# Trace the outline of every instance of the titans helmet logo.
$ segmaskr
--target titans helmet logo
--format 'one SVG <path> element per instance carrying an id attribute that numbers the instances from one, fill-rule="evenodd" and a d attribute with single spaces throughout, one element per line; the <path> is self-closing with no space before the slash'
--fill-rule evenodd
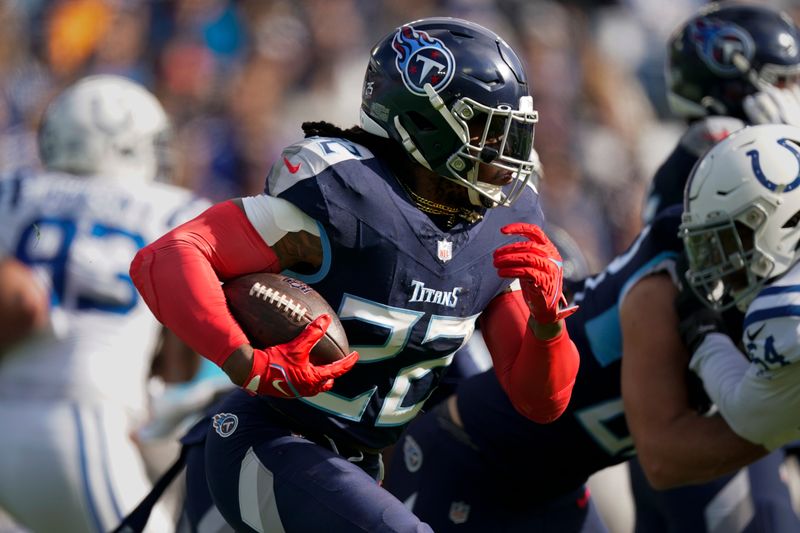
<path id="1" fill-rule="evenodd" d="M 425 97 L 424 85 L 429 83 L 437 93 L 449 84 L 453 77 L 455 65 L 453 54 L 439 39 L 432 38 L 423 31 L 418 31 L 410 26 L 402 26 L 396 33 L 393 42 L 393 47 L 397 55 L 396 60 L 396 66 L 407 89 L 413 93 Z"/>
<path id="2" fill-rule="evenodd" d="M 751 150 L 745 153 L 751 160 L 752 169 L 758 181 L 765 187 L 771 191 L 779 193 L 783 193 L 791 191 L 800 186 L 800 171 L 797 175 L 790 183 L 776 183 L 768 179 L 763 171 L 760 162 L 759 152 L 756 150 Z M 777 143 L 787 149 L 796 159 L 800 165 L 800 153 L 797 149 L 795 144 L 785 137 L 777 141 Z"/>
<path id="3" fill-rule="evenodd" d="M 741 74 L 733 60 L 739 53 L 750 62 L 753 56 L 755 47 L 752 37 L 740 27 L 734 24 L 713 19 L 704 18 L 696 21 L 689 27 L 689 37 L 694 44 L 702 61 L 714 72 L 723 76 L 731 76 Z"/>

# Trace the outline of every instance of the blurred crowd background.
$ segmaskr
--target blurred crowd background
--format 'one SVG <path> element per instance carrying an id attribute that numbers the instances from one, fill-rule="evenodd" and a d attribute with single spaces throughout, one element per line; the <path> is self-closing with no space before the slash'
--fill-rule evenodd
<path id="1" fill-rule="evenodd" d="M 0 15 L 0 170 L 39 165 L 35 144 L 37 124 L 45 105 L 56 91 L 77 78 L 92 73 L 115 73 L 135 79 L 154 91 L 173 118 L 177 150 L 176 181 L 214 200 L 261 192 L 267 171 L 284 146 L 302 137 L 300 124 L 308 120 L 326 120 L 345 128 L 358 123 L 361 84 L 371 45 L 398 25 L 421 17 L 447 15 L 473 20 L 503 35 L 525 60 L 540 118 L 534 142 L 543 162 L 545 178 L 541 186 L 547 218 L 567 230 L 578 242 L 595 270 L 627 246 L 640 227 L 640 210 L 653 171 L 672 149 L 684 125 L 671 118 L 665 100 L 664 75 L 665 45 L 670 32 L 704 2 L 697 0 L 397 0 L 1 0 Z M 771 4 L 800 14 L 800 0 L 769 0 Z"/>

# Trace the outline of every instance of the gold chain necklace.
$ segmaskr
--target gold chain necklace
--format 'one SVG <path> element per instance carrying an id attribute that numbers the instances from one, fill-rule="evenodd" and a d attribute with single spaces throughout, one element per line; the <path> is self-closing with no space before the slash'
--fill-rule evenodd
<path id="1" fill-rule="evenodd" d="M 429 200 L 417 194 L 403 181 L 398 179 L 402 187 L 407 193 L 419 210 L 429 214 L 443 216 L 447 216 L 447 227 L 450 228 L 454 226 L 457 218 L 461 218 L 470 223 L 474 223 L 482 219 L 483 215 L 471 209 L 462 207 L 452 207 Z"/>

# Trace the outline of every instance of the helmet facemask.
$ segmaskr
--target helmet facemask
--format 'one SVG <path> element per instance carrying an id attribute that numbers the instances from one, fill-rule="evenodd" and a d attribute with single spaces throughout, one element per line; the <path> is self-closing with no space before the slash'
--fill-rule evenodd
<path id="1" fill-rule="evenodd" d="M 533 109 L 532 96 L 521 96 L 517 110 L 507 105 L 490 107 L 466 97 L 457 99 L 449 109 L 429 83 L 424 87 L 432 106 L 439 112 L 460 142 L 461 146 L 447 158 L 443 165 L 433 168 L 396 116 L 395 125 L 403 140 L 403 144 L 412 156 L 424 166 L 450 180 L 468 188 L 470 203 L 482 207 L 510 206 L 519 196 L 538 167 L 537 158 L 533 156 L 534 125 L 538 122 L 538 113 Z M 495 185 L 478 180 L 482 164 L 512 172 L 512 182 L 506 186 Z"/>
<path id="2" fill-rule="evenodd" d="M 800 86 L 800 64 L 794 65 L 781 65 L 765 64 L 758 73 L 758 79 L 760 84 L 772 85 L 778 88 L 790 88 Z"/>
<path id="3" fill-rule="evenodd" d="M 766 252 L 758 249 L 755 236 L 764 225 L 768 217 L 761 206 L 755 205 L 749 208 L 740 216 L 733 218 L 721 212 L 718 218 L 698 226 L 680 228 L 689 264 L 688 281 L 696 295 L 712 309 L 723 311 L 736 305 L 742 312 L 746 309 L 752 299 L 769 278 L 775 264 Z M 739 219 L 755 224 L 752 228 L 748 226 Z"/>

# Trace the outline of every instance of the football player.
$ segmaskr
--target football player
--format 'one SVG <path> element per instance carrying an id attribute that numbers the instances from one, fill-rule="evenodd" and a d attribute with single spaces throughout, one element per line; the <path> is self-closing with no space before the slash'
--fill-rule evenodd
<path id="1" fill-rule="evenodd" d="M 725 419 L 737 433 L 748 440 L 773 449 L 800 439 L 800 341 L 798 334 L 800 267 L 800 189 L 800 128 L 780 125 L 763 125 L 744 129 L 713 148 L 699 162 L 687 184 L 681 233 L 689 262 L 688 279 L 692 288 L 709 309 L 719 311 L 734 307 L 745 313 L 740 344 L 716 329 L 720 326 L 719 315 L 704 309 L 689 314 L 686 320 L 686 341 L 693 354 L 690 366 L 700 376 L 709 395 Z"/>
<path id="2" fill-rule="evenodd" d="M 776 528 L 769 531 L 792 531 L 800 525 L 791 508 L 788 490 L 780 484 L 777 465 L 781 457 L 768 456 L 758 462 L 757 471 L 765 472 L 757 486 L 774 485 L 781 489 L 762 492 L 735 482 L 734 487 L 742 490 L 735 503 L 706 522 L 706 506 L 715 496 L 719 501 L 737 469 L 765 455 L 766 450 L 737 436 L 718 415 L 704 417 L 705 397 L 687 378 L 688 355 L 681 342 L 674 302 L 679 282 L 676 264 L 683 248 L 677 233 L 682 216 L 680 205 L 664 210 L 644 229 L 628 250 L 609 264 L 605 270 L 580 284 L 572 300 L 582 308 L 566 322 L 582 358 L 570 405 L 558 420 L 545 426 L 523 418 L 512 408 L 491 370 L 465 380 L 459 386 L 457 394 L 411 423 L 396 447 L 385 486 L 436 531 L 606 531 L 584 484 L 590 475 L 602 469 L 629 460 L 637 451 L 626 422 L 632 409 L 621 393 L 642 381 L 627 359 L 652 361 L 652 378 L 647 390 L 660 411 L 653 415 L 662 429 L 657 436 L 662 447 L 656 451 L 661 470 L 654 481 L 661 487 L 702 482 L 695 502 L 684 502 L 682 515 L 674 519 L 675 531 L 709 532 L 724 523 L 734 531 L 767 518 Z M 490 342 L 497 332 L 485 328 L 482 335 Z"/>
<path id="3" fill-rule="evenodd" d="M 650 221 L 657 212 L 667 206 L 682 203 L 684 186 L 697 159 L 716 143 L 748 124 L 783 123 L 800 126 L 800 29 L 787 14 L 767 5 L 732 3 L 711 3 L 701 9 L 675 30 L 668 42 L 666 74 L 668 103 L 674 115 L 686 119 L 690 125 L 676 147 L 655 174 L 643 213 L 645 221 Z"/>
<path id="4" fill-rule="evenodd" d="M 577 308 L 563 306 L 561 257 L 539 227 L 543 223 L 538 194 L 528 183 L 533 172 L 532 143 L 537 115 L 520 59 L 498 35 L 472 22 L 449 18 L 429 18 L 406 24 L 387 35 L 373 47 L 363 86 L 360 127 L 344 130 L 326 123 L 304 123 L 306 139 L 286 148 L 269 173 L 264 194 L 221 203 L 142 250 L 130 267 L 135 284 L 158 318 L 199 352 L 221 366 L 241 390 L 233 393 L 199 431 L 206 465 L 188 462 L 188 507 L 209 493 L 224 517 L 237 531 L 417 531 L 430 530 L 378 484 L 382 469 L 380 450 L 394 442 L 434 389 L 455 353 L 469 338 L 480 315 L 483 326 L 502 333 L 489 343 L 499 381 L 521 415 L 545 423 L 555 420 L 567 406 L 579 359 L 562 321 Z M 356 353 L 323 367 L 309 364 L 308 352 L 327 327 L 329 319 L 321 316 L 293 341 L 279 346 L 252 346 L 227 309 L 220 282 L 255 271 L 285 272 L 310 284 L 336 309 Z M 508 290 L 514 278 L 521 280 L 521 290 Z"/>
<path id="5" fill-rule="evenodd" d="M 104 75 L 83 78 L 59 94 L 45 110 L 39 134 L 39 146 L 44 172 L 22 171 L 0 181 L 0 262 L 21 261 L 47 292 L 45 313 L 38 311 L 27 319 L 35 325 L 42 315 L 45 323 L 4 349 L 0 362 L 0 414 L 9 429 L 0 440 L 0 506 L 30 531 L 110 531 L 151 487 L 140 455 L 129 435 L 146 417 L 145 385 L 160 327 L 136 291 L 127 271 L 136 250 L 209 205 L 184 190 L 159 182 L 167 168 L 168 118 L 156 98 L 140 85 L 121 77 Z M 174 530 L 174 520 L 158 507 L 151 524 L 153 532 Z M 37 306 L 18 306 L 22 313 Z"/>
<path id="6" fill-rule="evenodd" d="M 643 214 L 647 221 L 666 206 L 682 203 L 684 188 L 691 170 L 699 157 L 718 142 L 748 124 L 773 123 L 786 123 L 800 126 L 800 106 L 798 102 L 800 74 L 800 30 L 788 15 L 771 6 L 760 4 L 732 2 L 728 3 L 712 3 L 703 7 L 676 29 L 668 41 L 666 77 L 668 100 L 674 115 L 687 119 L 689 126 L 677 146 L 655 175 Z M 712 498 L 715 490 L 699 498 L 699 488 L 653 491 L 646 481 L 645 470 L 652 468 L 635 460 L 631 463 L 631 475 L 638 522 L 650 527 L 681 519 L 687 505 Z M 750 480 L 765 478 L 750 469 Z"/>

